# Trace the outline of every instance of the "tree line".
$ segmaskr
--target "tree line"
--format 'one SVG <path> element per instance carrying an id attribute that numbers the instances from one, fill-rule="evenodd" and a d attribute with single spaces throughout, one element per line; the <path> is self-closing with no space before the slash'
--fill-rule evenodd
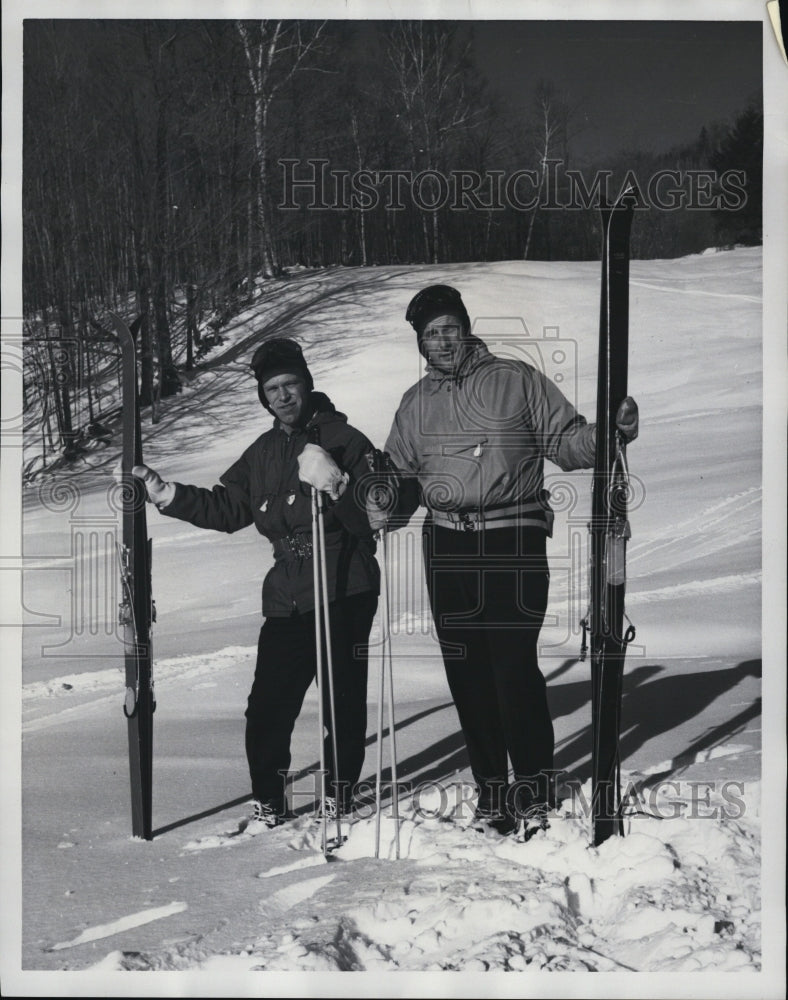
<path id="1" fill-rule="evenodd" d="M 103 430 L 99 417 L 114 394 L 114 369 L 99 318 L 108 307 L 137 316 L 143 406 L 179 391 L 179 369 L 190 369 L 228 320 L 253 298 L 256 278 L 281 276 L 288 268 L 509 259 L 591 259 L 599 255 L 597 212 L 565 201 L 577 118 L 569 97 L 544 80 L 535 88 L 531 114 L 512 114 L 474 65 L 472 28 L 449 22 L 27 20 L 24 31 L 23 300 L 30 345 L 26 360 L 25 397 L 31 413 L 47 403 L 49 450 L 79 451 L 73 409 L 87 406 L 88 424 Z M 602 163 L 582 164 L 586 177 L 608 170 L 614 185 L 632 168 L 643 178 L 661 171 L 745 170 L 748 198 L 739 209 L 696 212 L 689 206 L 643 214 L 633 252 L 642 257 L 678 256 L 714 245 L 760 242 L 760 159 L 763 114 L 755 101 L 731 124 L 709 124 L 693 143 L 657 154 L 621 150 Z M 306 182 L 322 171 L 327 181 L 320 190 Z M 406 191 L 398 204 L 395 180 Z"/>

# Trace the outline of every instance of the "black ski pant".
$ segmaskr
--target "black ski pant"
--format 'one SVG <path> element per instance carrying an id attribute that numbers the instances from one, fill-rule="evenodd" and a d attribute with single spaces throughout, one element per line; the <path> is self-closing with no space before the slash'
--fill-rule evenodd
<path id="1" fill-rule="evenodd" d="M 545 530 L 528 526 L 461 531 L 441 527 L 426 519 L 423 538 L 427 587 L 450 690 L 457 710 L 482 808 L 507 808 L 520 815 L 531 806 L 552 800 L 554 732 L 546 695 L 546 684 L 537 661 L 537 644 L 546 609 L 549 584 Z M 515 782 L 508 784 L 509 758 Z"/>
<path id="2" fill-rule="evenodd" d="M 255 676 L 246 711 L 246 746 L 253 796 L 282 810 L 285 805 L 286 773 L 291 763 L 290 743 L 292 732 L 307 690 L 317 673 L 314 612 L 294 613 L 287 617 L 268 617 L 260 630 Z M 364 761 L 367 718 L 368 641 L 377 605 L 377 595 L 368 592 L 339 599 L 329 605 L 338 760 L 338 787 L 333 784 L 334 778 L 327 658 L 323 655 L 322 693 L 325 729 L 324 744 L 328 794 L 346 798 L 359 778 Z"/>

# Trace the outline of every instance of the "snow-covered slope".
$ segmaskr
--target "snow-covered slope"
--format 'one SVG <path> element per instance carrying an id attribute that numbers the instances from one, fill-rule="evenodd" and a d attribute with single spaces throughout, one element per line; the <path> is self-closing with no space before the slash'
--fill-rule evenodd
<path id="1" fill-rule="evenodd" d="M 565 769 L 568 800 L 547 831 L 525 845 L 472 833 L 463 814 L 432 817 L 424 801 L 403 795 L 402 860 L 373 860 L 371 818 L 359 819 L 335 863 L 321 866 L 308 769 L 315 766 L 316 705 L 311 691 L 293 737 L 298 820 L 272 834 L 250 831 L 243 820 L 247 791 L 242 721 L 260 619 L 259 585 L 271 561 L 269 546 L 251 530 L 230 537 L 200 531 L 150 512 L 158 622 L 154 821 L 158 835 L 151 845 L 129 841 L 120 648 L 115 629 L 115 570 L 108 558 L 87 574 L 72 539 L 117 522 L 108 502 L 113 454 L 94 453 L 80 474 L 42 497 L 28 492 L 25 517 L 24 802 L 24 963 L 28 969 L 89 968 L 106 977 L 121 969 L 200 970 L 200 984 L 253 970 L 509 970 L 527 974 L 553 970 L 746 971 L 757 985 L 759 964 L 761 350 L 759 249 L 632 264 L 630 389 L 641 407 L 641 436 L 628 455 L 639 492 L 632 519 L 628 605 L 639 635 L 628 656 L 622 748 L 633 804 L 630 837 L 589 849 L 586 814 L 590 714 L 587 664 L 577 663 L 578 623 L 585 610 L 585 530 L 591 500 L 589 475 L 546 470 L 558 515 L 551 547 L 552 587 L 541 656 L 556 724 L 557 765 Z M 235 343 L 256 333 L 294 336 L 302 343 L 317 384 L 378 445 L 382 445 L 402 392 L 421 375 L 422 363 L 402 314 L 411 295 L 425 284 L 444 280 L 460 288 L 479 333 L 494 350 L 538 361 L 591 420 L 594 408 L 599 273 L 595 263 L 504 263 L 323 271 L 268 294 L 238 320 Z M 400 774 L 410 784 L 467 780 L 466 760 L 422 592 L 417 522 L 392 538 L 397 599 L 393 624 Z M 250 351 L 196 375 L 154 428 L 145 425 L 145 460 L 169 478 L 208 486 L 269 423 L 244 364 Z M 374 763 L 374 733 L 370 730 L 366 777 Z M 707 799 L 691 782 L 715 782 Z"/>

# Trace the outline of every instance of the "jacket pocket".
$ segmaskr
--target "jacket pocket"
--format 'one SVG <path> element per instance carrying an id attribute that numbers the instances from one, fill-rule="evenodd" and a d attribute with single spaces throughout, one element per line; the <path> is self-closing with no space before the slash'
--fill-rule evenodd
<path id="1" fill-rule="evenodd" d="M 429 508 L 440 510 L 454 510 L 477 505 L 483 494 L 485 477 L 484 468 L 487 457 L 486 447 L 488 439 L 481 437 L 464 443 L 448 443 L 442 446 L 428 449 L 423 452 L 419 478 L 424 501 Z"/>

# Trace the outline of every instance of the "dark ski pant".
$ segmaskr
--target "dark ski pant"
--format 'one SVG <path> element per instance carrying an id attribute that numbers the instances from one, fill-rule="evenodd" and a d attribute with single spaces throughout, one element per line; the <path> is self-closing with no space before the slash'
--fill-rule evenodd
<path id="1" fill-rule="evenodd" d="M 316 655 L 314 612 L 294 613 L 288 617 L 268 617 L 260 630 L 255 676 L 246 711 L 246 751 L 254 797 L 282 809 L 285 804 L 285 779 L 281 773 L 288 770 L 291 762 L 290 743 L 292 732 L 307 690 L 316 675 Z M 345 796 L 358 780 L 364 760 L 367 717 L 368 640 L 377 605 L 377 594 L 362 593 L 337 600 L 329 604 L 340 794 Z M 324 742 L 328 794 L 338 795 L 334 782 L 327 663 L 324 653 L 322 687 L 326 734 Z"/>
<path id="2" fill-rule="evenodd" d="M 537 644 L 546 609 L 549 584 L 545 531 L 537 527 L 507 527 L 475 531 L 457 531 L 437 526 L 427 519 L 423 537 L 427 587 L 449 685 L 467 747 L 473 776 L 480 789 L 480 805 L 522 813 L 533 805 L 552 799 L 550 772 L 553 768 L 554 736 L 544 680 L 537 661 Z M 509 785 L 507 755 L 511 763 L 515 784 Z"/>

